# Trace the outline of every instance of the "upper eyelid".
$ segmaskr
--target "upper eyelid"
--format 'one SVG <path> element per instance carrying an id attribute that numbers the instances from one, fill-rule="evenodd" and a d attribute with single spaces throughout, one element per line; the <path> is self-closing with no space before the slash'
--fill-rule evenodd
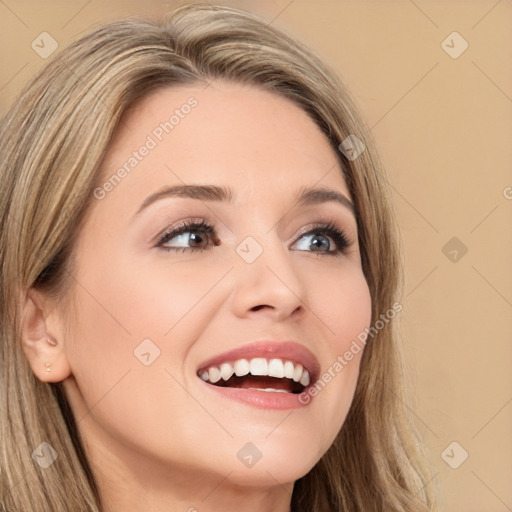
<path id="1" fill-rule="evenodd" d="M 310 235 L 316 231 L 326 231 L 331 227 L 337 231 L 341 237 L 345 240 L 346 244 L 346 249 L 354 245 L 355 241 L 353 236 L 344 228 L 338 226 L 334 221 L 330 222 L 320 223 L 316 224 L 309 228 L 306 228 L 304 231 L 300 231 L 296 238 L 299 239 L 304 236 Z M 332 238 L 332 235 L 326 234 L 329 236 Z"/>
<path id="2" fill-rule="evenodd" d="M 155 238 L 158 240 L 171 233 L 178 232 L 177 234 L 182 234 L 178 231 L 184 230 L 183 232 L 196 229 L 201 229 L 202 226 L 200 226 L 203 221 L 199 220 L 199 221 L 192 220 L 188 221 L 186 220 L 177 225 L 166 229 L 159 235 Z M 298 235 L 294 236 L 302 236 L 310 233 L 310 231 L 317 229 L 325 229 L 330 223 L 338 230 L 343 233 L 346 231 L 344 228 L 338 227 L 334 221 L 325 221 L 323 222 L 318 222 L 310 224 L 305 228 L 301 228 Z M 215 233 L 217 233 L 217 229 L 214 224 L 204 220 L 204 223 L 208 225 Z"/>
<path id="3" fill-rule="evenodd" d="M 339 230 L 354 233 L 353 238 L 357 238 L 358 228 L 357 218 L 352 214 L 349 214 L 349 209 L 337 207 L 337 203 L 326 201 L 319 204 L 314 204 L 302 207 L 300 211 L 294 214 L 290 211 L 280 218 L 278 222 L 270 226 L 267 233 L 274 229 L 279 231 L 288 230 L 289 225 L 297 219 L 297 217 L 304 218 L 312 216 L 317 217 L 320 224 L 324 222 L 326 223 L 331 219 L 336 219 L 334 223 L 337 225 Z M 201 211 L 204 209 L 199 205 L 195 205 L 198 207 L 197 214 L 188 216 L 187 213 L 193 207 L 185 206 L 182 211 L 181 207 L 173 214 L 174 207 L 173 203 L 164 201 L 162 207 L 157 210 L 158 216 L 155 220 L 161 219 L 164 222 L 169 225 L 171 220 L 170 217 L 177 213 L 184 216 L 182 222 L 198 219 L 198 221 L 204 220 L 215 227 L 222 226 L 221 230 L 225 229 L 233 235 L 233 230 L 222 218 L 222 217 L 216 209 L 206 205 L 208 211 Z M 167 228 L 166 231 L 170 231 L 173 228 Z M 147 240 L 150 242 L 155 239 Z"/>

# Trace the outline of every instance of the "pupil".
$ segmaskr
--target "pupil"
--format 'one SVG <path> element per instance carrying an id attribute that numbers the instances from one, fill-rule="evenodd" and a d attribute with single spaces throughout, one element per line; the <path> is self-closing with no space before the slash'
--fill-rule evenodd
<path id="1" fill-rule="evenodd" d="M 328 247 L 329 242 L 325 236 L 317 236 L 313 238 L 313 243 L 312 241 L 313 246 L 322 248 L 321 247 L 323 242 L 324 247 L 325 247 L 327 243 L 327 249 Z M 319 244 L 318 242 L 319 240 Z"/>
<path id="2" fill-rule="evenodd" d="M 192 233 L 190 239 L 190 240 L 193 244 L 193 245 L 198 242 L 200 243 L 201 241 L 201 237 L 196 234 Z"/>

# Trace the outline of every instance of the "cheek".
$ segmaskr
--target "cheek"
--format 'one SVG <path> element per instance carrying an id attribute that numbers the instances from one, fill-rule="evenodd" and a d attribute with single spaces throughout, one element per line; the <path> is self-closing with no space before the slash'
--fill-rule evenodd
<path id="1" fill-rule="evenodd" d="M 371 298 L 368 286 L 362 270 L 354 265 L 345 269 L 337 276 L 331 276 L 322 287 L 319 282 L 313 283 L 310 289 L 314 291 L 314 303 L 318 305 L 318 313 L 331 342 L 341 350 L 345 345 L 348 338 L 355 336 L 371 323 Z"/>
<path id="2" fill-rule="evenodd" d="M 128 278 L 121 273 L 113 282 L 108 294 L 108 300 L 116 305 L 125 319 L 125 323 L 130 326 L 130 330 L 140 336 L 146 337 L 150 334 L 167 340 L 180 330 L 197 325 L 202 322 L 202 303 L 206 297 L 222 276 L 231 267 L 219 262 L 212 265 L 188 262 L 183 258 L 177 263 L 169 256 L 163 254 L 161 258 L 157 258 L 146 264 L 137 266 L 137 273 Z"/>
<path id="3" fill-rule="evenodd" d="M 197 280 L 197 273 L 177 271 L 177 267 L 167 271 L 140 267 L 135 275 L 121 265 L 107 268 L 97 267 L 97 273 L 79 276 L 81 285 L 76 292 L 76 307 L 78 312 L 73 337 L 65 347 L 77 388 L 67 387 L 77 421 L 84 432 L 92 432 L 99 427 L 108 433 L 110 438 L 142 447 L 156 457 L 176 451 L 175 439 L 198 435 L 188 421 L 177 420 L 177 410 L 180 418 L 193 418 L 201 414 L 201 409 L 180 384 L 185 381 L 181 369 L 187 353 L 207 319 L 203 319 L 200 300 L 218 279 L 218 272 L 204 271 Z"/>
<path id="4" fill-rule="evenodd" d="M 110 261 L 116 261 L 116 265 L 106 262 L 89 260 L 87 270 L 77 277 L 80 284 L 76 290 L 76 308 L 78 312 L 76 322 L 73 326 L 74 338 L 67 345 L 66 349 L 71 368 L 86 402 L 89 406 L 95 403 L 129 371 L 144 369 L 143 381 L 150 387 L 154 375 L 158 370 L 168 382 L 169 377 L 165 370 L 180 372 L 188 351 L 208 323 L 213 310 L 204 311 L 209 300 L 203 300 L 226 270 L 215 266 L 204 266 L 199 273 L 196 266 L 186 262 L 171 264 L 169 259 L 157 259 L 150 264 L 138 265 L 120 255 L 114 255 Z M 162 389 L 160 381 L 154 383 L 157 389 Z"/>
<path id="5" fill-rule="evenodd" d="M 124 350 L 127 344 L 135 348 L 137 342 L 147 338 L 158 340 L 165 346 L 177 333 L 200 323 L 201 319 L 201 302 L 229 268 L 225 265 L 196 265 L 184 260 L 177 263 L 173 261 L 171 256 L 152 259 L 147 262 L 128 260 L 127 255 L 119 254 L 112 258 L 116 265 L 107 264 L 100 262 L 96 265 L 92 264 L 95 270 L 79 278 L 84 287 L 77 292 L 81 299 L 80 312 L 85 327 L 95 324 L 99 342 L 104 346 L 107 345 L 116 350 L 121 346 Z"/>
<path id="6" fill-rule="evenodd" d="M 338 284 L 323 287 L 310 285 L 314 291 L 313 302 L 316 306 L 315 314 L 321 319 L 322 331 L 324 335 L 321 349 L 322 371 L 319 380 L 305 399 L 311 402 L 310 407 L 317 410 L 318 423 L 315 427 L 315 432 L 322 432 L 321 450 L 326 450 L 333 441 L 342 426 L 351 405 L 357 382 L 364 345 L 361 334 L 371 326 L 371 298 L 369 289 L 362 270 L 354 268 L 332 281 Z"/>

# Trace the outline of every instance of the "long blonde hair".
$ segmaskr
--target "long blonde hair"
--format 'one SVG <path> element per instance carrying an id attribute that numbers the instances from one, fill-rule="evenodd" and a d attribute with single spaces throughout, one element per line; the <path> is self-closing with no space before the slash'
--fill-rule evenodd
<path id="1" fill-rule="evenodd" d="M 154 88 L 209 82 L 218 78 L 253 84 L 292 100 L 309 114 L 331 143 L 338 156 L 356 209 L 362 265 L 372 298 L 372 323 L 399 300 L 401 277 L 399 245 L 386 179 L 370 135 L 339 77 L 306 46 L 252 14 L 237 9 L 200 3 L 180 6 L 159 23 L 141 19 L 123 19 L 96 27 L 56 55 L 29 83 L 3 119 L 0 128 L 0 314 L 1 374 L 0 399 L 1 504 L 5 512 L 40 512 L 101 510 L 100 497 L 69 405 L 59 383 L 44 383 L 35 377 L 21 348 L 20 317 L 23 296 L 32 286 L 62 300 L 71 287 L 72 249 L 98 180 L 98 170 L 124 110 Z M 434 499 L 428 485 L 430 478 L 407 408 L 401 355 L 393 322 L 387 322 L 367 341 L 354 399 L 345 423 L 331 447 L 309 473 L 295 483 L 292 499 L 293 512 L 347 511 L 351 512 L 393 511 L 422 512 L 435 510 Z M 45 440 L 57 451 L 59 458 L 47 469 L 39 468 L 30 457 L 33 450 Z M 349 159 L 337 147 L 352 133 L 365 143 L 366 148 L 357 159 Z"/>

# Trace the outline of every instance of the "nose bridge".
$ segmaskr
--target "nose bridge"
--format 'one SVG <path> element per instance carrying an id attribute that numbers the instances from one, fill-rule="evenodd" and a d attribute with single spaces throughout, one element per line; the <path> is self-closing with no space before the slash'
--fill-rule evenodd
<path id="1" fill-rule="evenodd" d="M 236 247 L 237 258 L 236 267 L 236 279 L 234 297 L 234 308 L 240 316 L 252 310 L 266 305 L 276 313 L 284 317 L 290 314 L 305 302 L 305 286 L 300 275 L 294 267 L 289 249 L 283 243 L 274 229 L 266 232 L 264 230 L 244 238 Z"/>

